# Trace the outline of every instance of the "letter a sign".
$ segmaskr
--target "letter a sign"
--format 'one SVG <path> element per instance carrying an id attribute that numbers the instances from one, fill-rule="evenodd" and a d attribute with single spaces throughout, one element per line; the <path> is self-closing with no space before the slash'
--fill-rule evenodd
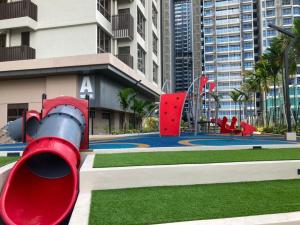
<path id="1" fill-rule="evenodd" d="M 90 76 L 84 76 L 82 79 L 80 90 L 80 98 L 85 98 L 86 95 L 90 95 L 88 96 L 92 99 L 94 99 L 94 93 L 93 86 L 91 82 Z"/>

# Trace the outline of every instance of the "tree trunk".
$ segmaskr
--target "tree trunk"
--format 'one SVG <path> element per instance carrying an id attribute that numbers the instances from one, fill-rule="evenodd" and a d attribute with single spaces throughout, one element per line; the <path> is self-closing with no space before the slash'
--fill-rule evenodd
<path id="1" fill-rule="evenodd" d="M 276 95 L 276 78 L 274 78 L 273 88 L 274 100 L 274 114 L 273 118 L 274 122 L 274 126 L 276 127 L 277 111 L 276 106 L 277 108 Z"/>
<path id="2" fill-rule="evenodd" d="M 235 117 L 237 117 L 236 106 L 236 102 L 234 103 L 235 107 Z"/>
<path id="3" fill-rule="evenodd" d="M 239 125 L 241 122 L 241 112 L 242 114 L 241 105 L 241 101 L 239 101 Z"/>
<path id="4" fill-rule="evenodd" d="M 249 105 L 249 102 L 248 101 L 244 101 L 244 121 L 246 118 L 247 123 L 248 121 L 248 113 L 247 109 Z"/>
<path id="5" fill-rule="evenodd" d="M 264 128 L 265 127 L 267 123 L 266 122 L 266 116 L 267 116 L 265 107 L 267 104 L 265 100 L 266 100 L 266 97 L 265 92 L 261 91 L 260 102 L 260 111 L 262 115 L 262 120 Z"/>
<path id="6" fill-rule="evenodd" d="M 219 108 L 218 107 L 219 103 L 217 102 L 216 106 L 216 110 L 215 121 L 215 132 L 216 134 L 216 129 L 218 125 L 217 121 L 218 119 L 218 112 Z"/>
<path id="7" fill-rule="evenodd" d="M 255 123 L 253 123 L 257 126 L 258 111 L 257 110 L 257 102 L 256 104 L 257 100 L 257 94 L 258 93 L 254 92 L 254 115 Z"/>

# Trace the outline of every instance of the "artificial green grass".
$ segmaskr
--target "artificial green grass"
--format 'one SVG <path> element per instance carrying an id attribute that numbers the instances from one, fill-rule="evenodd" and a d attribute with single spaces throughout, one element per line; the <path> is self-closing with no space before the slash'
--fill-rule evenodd
<path id="1" fill-rule="evenodd" d="M 104 154 L 100 154 L 96 155 L 94 162 L 94 168 L 111 167 L 137 166 L 148 165 L 163 165 L 186 164 L 195 164 L 214 163 L 233 162 L 256 161 L 291 160 L 300 160 L 300 149 L 262 149 L 258 150 L 240 150 L 200 151 L 192 151 L 170 152 L 159 152 L 137 153 Z"/>
<path id="2" fill-rule="evenodd" d="M 12 162 L 17 161 L 19 157 L 0 157 L 0 167 L 8 164 Z"/>
<path id="3" fill-rule="evenodd" d="M 89 220 L 89 225 L 138 225 L 185 221 L 220 218 L 279 213 L 298 211 L 300 210 L 300 194 L 299 190 L 300 184 L 300 180 L 286 180 L 282 181 L 271 181 L 239 183 L 216 184 L 185 186 L 163 187 L 140 188 L 130 189 L 93 191 L 91 208 Z"/>

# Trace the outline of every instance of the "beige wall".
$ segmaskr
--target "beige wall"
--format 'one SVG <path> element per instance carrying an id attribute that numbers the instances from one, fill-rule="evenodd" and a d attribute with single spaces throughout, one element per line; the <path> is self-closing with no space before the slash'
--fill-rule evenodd
<path id="1" fill-rule="evenodd" d="M 119 122 L 120 124 L 120 121 L 119 112 L 113 112 L 105 110 L 97 110 L 95 111 L 94 126 L 94 133 L 95 135 L 104 134 L 108 134 L 109 126 L 109 120 L 107 119 L 103 119 L 102 117 L 102 113 L 109 112 L 110 112 L 111 118 L 111 131 L 116 131 L 120 129 Z M 91 131 L 91 126 L 90 129 Z"/>
<path id="2" fill-rule="evenodd" d="M 56 76 L 52 76 L 41 78 L 20 79 L 8 80 L 1 80 L 0 85 L 0 128 L 6 124 L 7 120 L 7 104 L 29 103 L 29 109 L 34 109 L 39 111 L 41 108 L 41 97 L 43 93 L 47 94 L 48 98 L 52 98 L 64 95 L 77 97 L 77 75 L 64 75 L 62 76 L 58 75 Z"/>
<path id="3" fill-rule="evenodd" d="M 60 76 L 62 75 L 57 75 L 55 76 L 51 76 L 47 77 L 46 86 L 46 90 L 47 96 L 48 98 L 52 98 L 57 97 L 63 95 L 75 97 L 77 97 L 78 89 L 77 78 L 79 77 L 76 75 L 68 75 Z"/>

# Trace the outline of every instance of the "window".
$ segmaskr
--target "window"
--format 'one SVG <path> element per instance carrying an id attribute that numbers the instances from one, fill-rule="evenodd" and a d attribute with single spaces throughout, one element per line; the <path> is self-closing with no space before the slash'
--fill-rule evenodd
<path id="1" fill-rule="evenodd" d="M 98 55 L 100 53 L 111 52 L 111 37 L 103 30 L 99 27 L 98 26 L 97 39 L 97 51 Z"/>
<path id="2" fill-rule="evenodd" d="M 266 1 L 266 6 L 269 7 L 273 7 L 274 5 L 274 0 L 268 0 L 270 1 Z"/>
<path id="3" fill-rule="evenodd" d="M 146 20 L 140 10 L 138 8 L 137 13 L 137 30 L 139 34 L 140 34 L 143 39 L 145 39 L 145 22 Z"/>
<path id="4" fill-rule="evenodd" d="M 145 73 L 145 60 L 146 54 L 142 47 L 139 44 L 138 46 L 138 68 L 141 72 Z"/>
<path id="5" fill-rule="evenodd" d="M 300 14 L 300 8 L 299 7 L 295 7 L 293 8 L 294 14 Z"/>
<path id="6" fill-rule="evenodd" d="M 158 67 L 154 61 L 153 63 L 153 82 L 157 84 L 158 84 Z"/>
<path id="7" fill-rule="evenodd" d="M 154 5 L 153 3 L 152 6 L 152 19 L 153 23 L 155 26 L 156 27 L 157 27 L 158 19 L 158 14 L 157 10 Z"/>
<path id="8" fill-rule="evenodd" d="M 30 32 L 21 32 L 21 45 L 24 46 L 30 46 Z"/>
<path id="9" fill-rule="evenodd" d="M 8 104 L 7 107 L 7 122 L 16 120 L 17 119 L 23 116 L 23 112 L 26 110 L 28 110 L 28 103 L 22 103 L 20 104 Z"/>
<path id="10" fill-rule="evenodd" d="M 130 46 L 125 46 L 127 47 L 119 47 L 118 49 L 119 55 L 129 55 L 130 53 Z"/>
<path id="11" fill-rule="evenodd" d="M 243 11 L 247 11 L 252 10 L 252 5 L 243 5 L 242 7 Z"/>
<path id="12" fill-rule="evenodd" d="M 158 39 L 154 33 L 153 34 L 153 52 L 156 56 L 158 52 Z"/>
<path id="13" fill-rule="evenodd" d="M 111 21 L 111 1 L 109 0 L 97 0 L 97 8 L 100 13 L 109 21 Z"/>
<path id="14" fill-rule="evenodd" d="M 282 9 L 282 14 L 285 15 L 291 15 L 291 11 L 292 13 L 291 8 L 284 8 L 286 9 Z"/>
<path id="15" fill-rule="evenodd" d="M 275 10 L 271 9 L 273 10 L 268 10 L 266 11 L 266 15 L 267 17 L 271 16 L 275 16 Z"/>
<path id="16" fill-rule="evenodd" d="M 291 0 L 282 0 L 282 5 L 290 5 L 291 4 Z"/>
<path id="17" fill-rule="evenodd" d="M 6 34 L 0 34 L 0 47 L 6 47 Z"/>
<path id="18" fill-rule="evenodd" d="M 288 25 L 292 24 L 292 18 L 283 18 L 283 25 Z"/>
<path id="19" fill-rule="evenodd" d="M 130 9 L 128 8 L 124 8 L 126 9 L 120 9 L 118 10 L 118 14 L 130 14 Z"/>

